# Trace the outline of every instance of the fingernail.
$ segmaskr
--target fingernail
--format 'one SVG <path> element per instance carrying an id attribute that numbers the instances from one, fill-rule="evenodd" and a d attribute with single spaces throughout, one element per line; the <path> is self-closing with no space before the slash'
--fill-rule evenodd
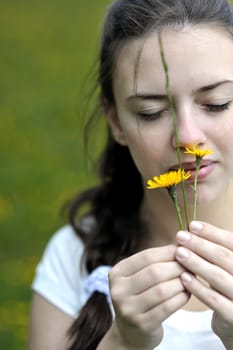
<path id="1" fill-rule="evenodd" d="M 176 236 L 179 241 L 184 241 L 182 242 L 190 240 L 191 236 L 189 232 L 185 231 L 180 231 L 176 234 L 178 235 Z"/>
<path id="2" fill-rule="evenodd" d="M 182 247 L 178 247 L 177 250 L 177 254 L 178 258 L 185 259 L 189 257 L 189 253 L 186 249 Z"/>
<path id="3" fill-rule="evenodd" d="M 181 278 L 184 284 L 189 283 L 192 281 L 192 275 L 186 272 L 185 272 L 181 274 Z"/>
<path id="4" fill-rule="evenodd" d="M 193 231 L 198 233 L 199 232 L 203 229 L 203 224 L 201 222 L 197 221 L 192 221 L 190 224 L 190 229 Z"/>

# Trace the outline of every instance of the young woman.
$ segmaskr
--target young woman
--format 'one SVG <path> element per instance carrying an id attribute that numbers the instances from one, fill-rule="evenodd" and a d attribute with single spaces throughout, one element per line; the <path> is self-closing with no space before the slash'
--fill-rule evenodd
<path id="1" fill-rule="evenodd" d="M 33 286 L 34 294 L 32 303 L 29 350 L 95 350 L 151 350 L 192 349 L 233 350 L 233 221 L 232 217 L 233 189 L 233 11 L 226 0 L 117 0 L 109 7 L 103 30 L 99 63 L 100 104 L 105 114 L 109 129 L 108 140 L 100 161 L 100 185 L 81 194 L 70 208 L 70 223 L 53 236 L 38 267 Z M 191 172 L 186 187 L 190 219 L 189 229 L 179 230 L 176 214 L 171 198 L 164 188 L 152 190 L 146 189 L 147 179 L 178 169 L 177 149 L 181 152 L 183 170 Z M 193 155 L 185 153 L 185 149 L 191 145 L 202 151 L 208 149 L 213 152 L 205 156 L 198 175 L 198 221 L 192 221 L 193 200 L 195 192 L 193 188 L 196 166 Z M 176 135 L 166 87 L 166 76 L 162 53 L 168 65 L 169 86 L 176 114 L 178 140 Z M 185 218 L 181 187 L 177 185 L 177 195 L 181 205 L 181 216 Z M 79 210 L 87 203 L 89 209 L 80 219 Z"/>

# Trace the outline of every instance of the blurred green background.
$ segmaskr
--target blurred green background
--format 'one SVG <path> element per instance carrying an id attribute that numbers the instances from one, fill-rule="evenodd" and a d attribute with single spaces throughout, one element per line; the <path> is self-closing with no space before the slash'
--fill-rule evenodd
<path id="1" fill-rule="evenodd" d="M 42 0 L 38 1 L 20 0 L 0 1 L 0 162 L 1 166 L 0 177 L 0 225 L 1 229 L 0 260 L 1 265 L 0 282 L 0 349 L 21 350 L 26 348 L 27 341 L 29 306 L 31 293 L 30 286 L 34 273 L 34 269 L 51 234 L 65 222 L 59 214 L 62 204 L 80 190 L 88 186 L 93 180 L 92 174 L 87 173 L 84 164 L 82 137 L 82 116 L 79 108 L 83 97 L 83 82 L 97 54 L 99 35 L 103 14 L 109 0 Z M 98 140 L 101 144 L 101 132 Z"/>

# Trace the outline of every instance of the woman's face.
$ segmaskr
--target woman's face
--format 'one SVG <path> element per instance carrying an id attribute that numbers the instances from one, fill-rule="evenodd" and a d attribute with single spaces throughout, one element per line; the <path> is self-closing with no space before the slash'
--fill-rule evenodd
<path id="1" fill-rule="evenodd" d="M 183 167 L 193 173 L 195 169 L 194 156 L 182 153 L 185 146 L 195 145 L 205 149 L 211 149 L 214 153 L 206 157 L 200 172 L 199 181 L 199 200 L 207 202 L 213 199 L 226 188 L 233 175 L 233 39 L 222 30 L 215 27 L 199 26 L 197 27 L 187 27 L 179 31 L 163 31 L 162 38 L 165 56 L 168 65 L 171 93 L 173 97 L 176 114 L 179 137 L 179 147 L 181 148 Z M 113 79 L 116 105 L 115 113 L 109 113 L 109 121 L 116 139 L 122 144 L 128 146 L 137 167 L 142 176 L 144 183 L 149 178 L 169 171 L 178 167 L 176 144 L 174 133 L 173 122 L 169 109 L 165 86 L 165 73 L 162 65 L 157 33 L 152 33 L 148 37 L 129 42 L 121 49 Z"/>

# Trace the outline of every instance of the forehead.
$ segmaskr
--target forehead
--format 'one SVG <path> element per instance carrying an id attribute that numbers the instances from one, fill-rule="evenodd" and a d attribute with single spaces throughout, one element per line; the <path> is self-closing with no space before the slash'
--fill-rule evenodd
<path id="1" fill-rule="evenodd" d="M 165 57 L 168 64 L 171 89 L 175 91 L 189 88 L 198 89 L 203 85 L 207 85 L 219 80 L 233 78 L 233 39 L 227 32 L 220 28 L 203 26 L 196 27 L 187 27 L 178 31 L 167 30 L 162 33 L 162 40 Z M 150 92 L 155 89 L 157 93 L 163 94 L 165 90 L 165 78 L 164 69 L 162 65 L 161 56 L 157 33 L 154 32 L 146 37 L 131 41 L 124 45 L 119 54 L 113 78 L 114 86 L 114 92 L 121 95 L 135 92 L 135 88 L 143 92 Z"/>

